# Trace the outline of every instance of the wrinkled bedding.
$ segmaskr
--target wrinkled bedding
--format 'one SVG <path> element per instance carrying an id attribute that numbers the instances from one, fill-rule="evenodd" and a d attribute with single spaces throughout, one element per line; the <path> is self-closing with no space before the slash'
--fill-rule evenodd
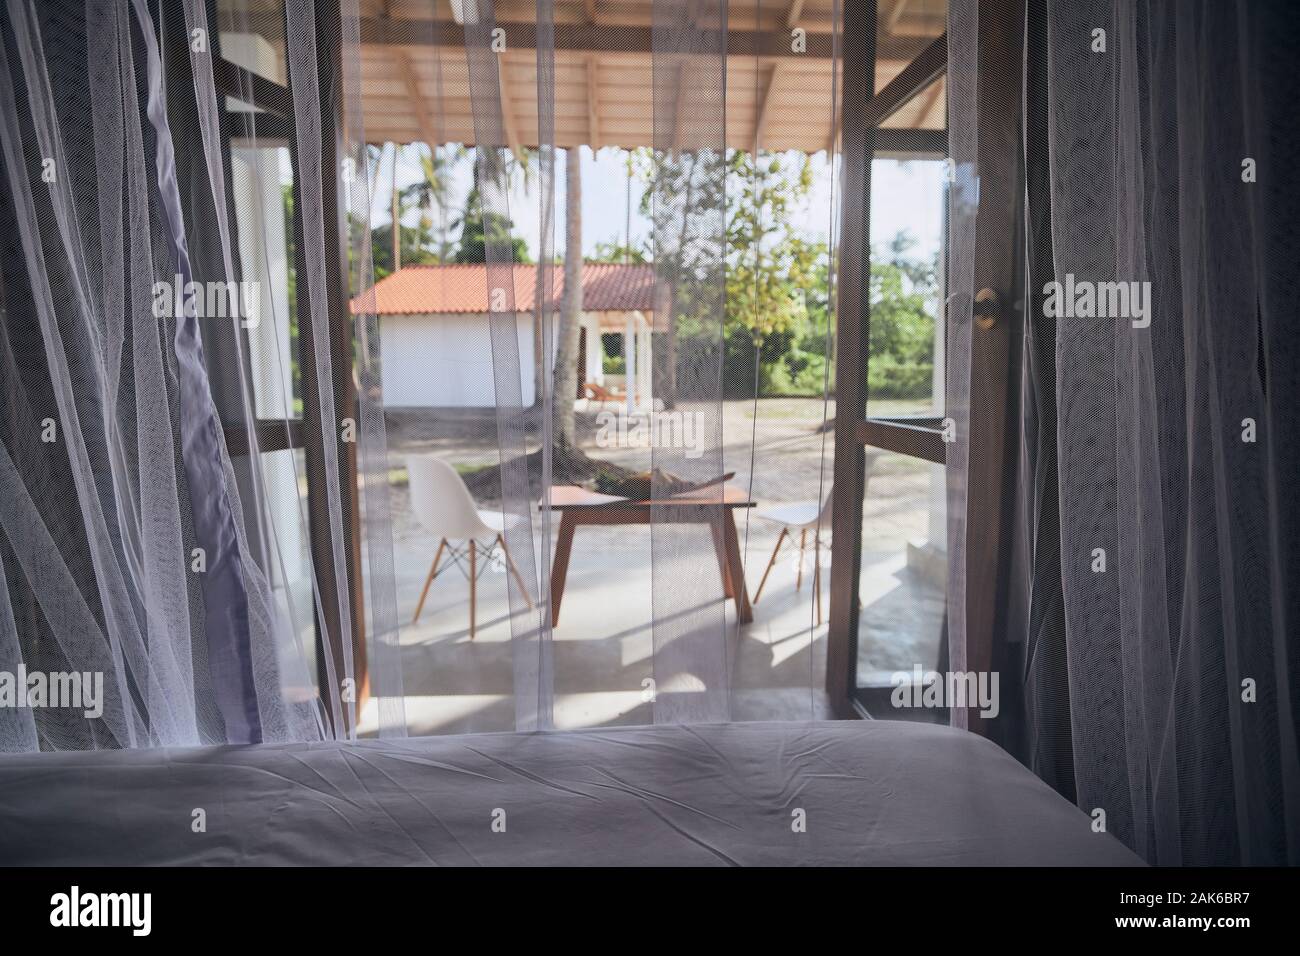
<path id="1" fill-rule="evenodd" d="M 991 742 L 960 730 L 921 724 L 869 721 L 638 727 L 588 731 L 458 736 L 389 741 L 0 756 L 0 863 L 33 865 L 725 865 L 1127 865 L 1141 862 L 1112 836 L 1091 832 L 1090 819 Z"/>

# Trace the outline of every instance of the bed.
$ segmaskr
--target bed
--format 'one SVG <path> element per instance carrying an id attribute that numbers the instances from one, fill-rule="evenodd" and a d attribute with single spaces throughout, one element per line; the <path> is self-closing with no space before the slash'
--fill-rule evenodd
<path id="1" fill-rule="evenodd" d="M 988 740 L 949 727 L 867 720 L 863 722 L 751 723 L 441 737 L 388 741 L 0 756 L 0 863 L 38 865 L 289 865 L 1136 865 L 1142 862 L 1112 836 L 1092 832 L 1090 819 Z"/>

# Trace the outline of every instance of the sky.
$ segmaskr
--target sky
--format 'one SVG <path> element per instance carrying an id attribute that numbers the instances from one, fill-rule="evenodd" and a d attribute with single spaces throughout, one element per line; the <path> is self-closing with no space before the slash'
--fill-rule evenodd
<path id="1" fill-rule="evenodd" d="M 904 229 L 917 240 L 911 255 L 928 258 L 938 250 L 943 230 L 943 163 L 936 161 L 904 161 L 878 159 L 873 163 L 871 217 L 872 242 L 880 244 Z M 595 154 L 582 146 L 583 180 L 583 255 L 592 256 L 598 242 L 622 242 L 627 231 L 628 177 L 624 150 L 604 149 Z M 824 152 L 813 157 L 814 186 L 805 204 L 790 217 L 791 226 L 809 238 L 825 240 L 832 220 L 835 192 Z M 534 258 L 539 247 L 539 191 L 535 180 L 528 189 L 518 176 L 508 198 L 515 234 L 524 238 Z M 380 225 L 390 222 L 391 151 L 382 159 L 374 193 L 373 224 Z M 631 233 L 634 245 L 645 246 L 651 224 L 638 210 L 643 186 L 636 178 L 631 182 Z M 462 160 L 451 169 L 451 210 L 461 209 L 471 184 L 471 163 Z M 407 147 L 396 168 L 399 188 L 419 180 L 423 175 L 413 147 Z M 560 254 L 564 247 L 563 155 L 557 157 L 557 197 L 555 247 Z M 404 213 L 404 223 L 415 224 L 421 214 L 416 209 Z M 449 224 L 459 214 L 448 212 Z"/>

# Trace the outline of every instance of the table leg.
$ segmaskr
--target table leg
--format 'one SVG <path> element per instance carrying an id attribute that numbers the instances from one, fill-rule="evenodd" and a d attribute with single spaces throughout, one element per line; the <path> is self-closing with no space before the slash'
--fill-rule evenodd
<path id="1" fill-rule="evenodd" d="M 723 527 L 728 519 L 728 514 L 724 514 L 720 522 L 712 521 L 708 522 L 722 581 L 724 598 L 734 598 L 733 580 L 730 571 L 730 560 L 727 549 Z"/>
<path id="2" fill-rule="evenodd" d="M 739 622 L 743 624 L 752 623 L 753 613 L 748 596 L 744 575 L 743 560 L 740 550 L 733 509 L 727 508 L 724 512 L 723 528 L 730 579 Z"/>
<path id="3" fill-rule="evenodd" d="M 550 608 L 553 627 L 557 626 L 571 552 L 576 522 L 570 511 L 562 512 L 552 567 L 550 595 Z"/>

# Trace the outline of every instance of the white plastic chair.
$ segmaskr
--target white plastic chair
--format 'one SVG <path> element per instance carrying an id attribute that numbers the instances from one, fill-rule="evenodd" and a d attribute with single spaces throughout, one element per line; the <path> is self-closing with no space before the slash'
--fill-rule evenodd
<path id="1" fill-rule="evenodd" d="M 792 543 L 794 531 L 799 533 L 798 547 L 799 551 L 796 578 L 796 593 L 801 587 L 808 532 L 813 531 L 814 568 L 813 575 L 814 602 L 817 626 L 822 622 L 820 575 L 820 552 L 822 536 L 832 533 L 833 484 L 819 509 L 817 501 L 782 504 L 754 510 L 754 517 L 779 524 L 781 531 L 752 603 L 756 606 L 784 541 L 789 537 Z M 864 497 L 868 486 L 872 469 L 880 453 L 867 450 L 864 466 Z"/>
<path id="2" fill-rule="evenodd" d="M 460 476 L 450 465 L 435 456 L 413 456 L 407 460 L 411 504 L 418 521 L 429 533 L 439 538 L 439 544 L 415 611 L 412 624 L 418 621 L 431 584 L 440 571 L 439 565 L 445 551 L 468 578 L 470 593 L 470 615 L 469 638 L 474 639 L 476 627 L 476 586 L 481 570 L 478 559 L 481 546 L 484 558 L 491 558 L 495 548 L 499 548 L 509 571 L 513 574 L 529 608 L 533 607 L 529 592 L 510 555 L 503 535 L 507 524 L 499 512 L 479 510 Z M 460 562 L 467 558 L 467 568 Z"/>

